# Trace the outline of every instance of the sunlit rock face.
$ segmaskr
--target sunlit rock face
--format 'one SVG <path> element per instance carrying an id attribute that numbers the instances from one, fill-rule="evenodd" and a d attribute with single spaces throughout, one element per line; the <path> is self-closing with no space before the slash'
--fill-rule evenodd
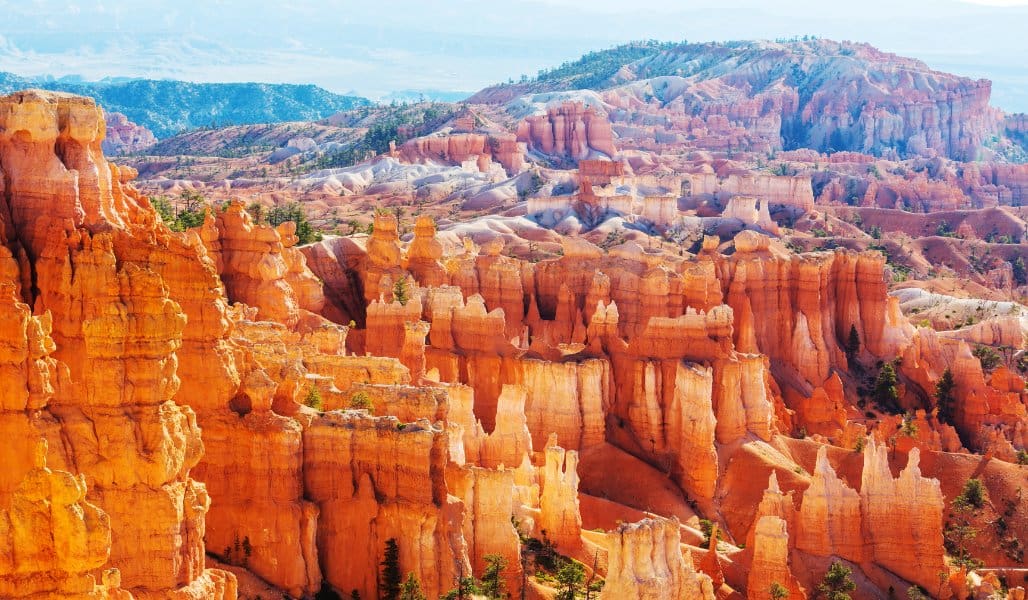
<path id="1" fill-rule="evenodd" d="M 797 254 L 755 230 L 700 241 L 697 255 L 673 255 L 629 241 L 604 250 L 580 238 L 564 238 L 562 257 L 532 262 L 510 256 L 498 241 L 456 243 L 422 215 L 409 233 L 392 213 L 377 214 L 369 238 L 336 237 L 299 249 L 293 225 L 261 226 L 238 199 L 212 210 L 201 227 L 173 233 L 129 182 L 134 174 L 104 161 L 102 116 L 91 100 L 27 91 L 0 100 L 0 426 L 0 589 L 3 597 L 233 599 L 256 578 L 291 598 L 311 597 L 323 589 L 370 598 L 382 593 L 380 570 L 387 544 L 395 540 L 401 573 L 413 573 L 429 598 L 447 593 L 461 576 L 481 577 L 492 554 L 506 560 L 505 582 L 512 595 L 553 594 L 544 577 L 534 577 L 525 539 L 546 540 L 605 579 L 605 598 L 769 597 L 772 582 L 801 598 L 819 583 L 807 564 L 839 557 L 852 563 L 862 587 L 916 584 L 931 590 L 947 567 L 941 538 L 947 505 L 976 467 L 984 472 L 993 505 L 1024 509 L 1024 500 L 1005 487 L 1025 438 L 1025 382 L 1008 368 L 986 374 L 965 341 L 914 328 L 887 295 L 882 255 L 845 250 Z M 593 110 L 573 105 L 554 109 L 527 130 L 529 149 L 591 159 L 615 153 L 609 127 Z M 854 360 L 868 365 L 897 359 L 901 398 L 919 432 L 904 436 L 902 415 L 860 418 Z M 950 367 L 958 396 L 952 428 L 928 411 L 935 382 Z M 755 185 L 805 204 L 804 182 L 736 182 L 735 199 Z M 723 540 L 701 544 L 699 517 L 717 521 Z M 470 138 L 446 142 L 452 160 L 479 149 Z M 765 213 L 737 199 L 732 209 L 759 226 Z M 621 177 L 624 169 L 603 167 L 585 162 L 586 177 Z M 991 462 L 949 452 L 964 447 L 993 450 Z M 211 554 L 242 575 L 206 568 Z M 856 357 L 845 350 L 851 330 L 861 339 Z M 973 335 L 1010 336 L 1002 327 Z"/>
<path id="2" fill-rule="evenodd" d="M 119 168 L 106 162 L 99 147 L 105 135 L 102 114 L 90 99 L 28 90 L 0 99 L 0 167 L 4 175 L 4 309 L 12 318 L 5 321 L 6 367 L 16 369 L 4 378 L 5 398 L 0 418 L 10 446 L 0 498 L 12 511 L 7 518 L 14 536 L 14 557 L 38 557 L 13 568 L 14 577 L 38 571 L 39 591 L 72 597 L 118 597 L 120 587 L 140 597 L 235 598 L 235 577 L 205 568 L 203 539 L 210 500 L 203 484 L 189 476 L 204 451 L 194 411 L 171 400 L 180 390 L 177 351 L 181 348 L 186 318 L 154 263 L 164 263 L 154 241 L 160 230 L 148 202 L 124 184 Z M 23 503 L 52 497 L 50 515 L 28 516 Z M 117 569 L 97 581 L 84 573 L 106 565 Z M 50 552 L 38 546 L 39 539 L 52 539 L 55 546 Z M 38 451 L 41 440 L 49 441 L 49 450 Z"/>

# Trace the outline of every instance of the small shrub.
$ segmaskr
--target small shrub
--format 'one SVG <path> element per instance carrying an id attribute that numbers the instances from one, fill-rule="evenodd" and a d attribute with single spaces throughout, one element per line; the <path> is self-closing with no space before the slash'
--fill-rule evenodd
<path id="1" fill-rule="evenodd" d="M 908 437 L 915 437 L 918 432 L 918 428 L 914 420 L 914 415 L 908 412 L 903 418 L 901 428 L 901 432 Z"/>
<path id="2" fill-rule="evenodd" d="M 349 408 L 357 410 L 366 410 L 373 413 L 374 409 L 373 403 L 368 395 L 364 392 L 356 392 L 351 397 L 349 403 Z"/>
<path id="3" fill-rule="evenodd" d="M 970 478 L 965 484 L 961 493 L 954 499 L 953 503 L 978 508 L 983 508 L 985 497 L 985 490 L 981 481 L 976 478 Z"/>
<path id="4" fill-rule="evenodd" d="M 975 357 L 979 359 L 983 370 L 987 371 L 991 371 L 998 367 L 1001 362 L 1001 358 L 998 352 L 992 348 L 978 343 L 972 352 Z"/>
<path id="5" fill-rule="evenodd" d="M 711 536 L 715 525 L 713 521 L 706 519 L 700 519 L 699 522 L 700 529 L 703 535 L 703 543 L 704 547 L 709 547 Z M 717 534 L 718 540 L 722 539 L 720 528 Z"/>
<path id="6" fill-rule="evenodd" d="M 315 386 L 311 385 L 307 390 L 303 402 L 304 405 L 308 407 L 319 411 L 323 411 L 323 404 L 320 392 Z"/>

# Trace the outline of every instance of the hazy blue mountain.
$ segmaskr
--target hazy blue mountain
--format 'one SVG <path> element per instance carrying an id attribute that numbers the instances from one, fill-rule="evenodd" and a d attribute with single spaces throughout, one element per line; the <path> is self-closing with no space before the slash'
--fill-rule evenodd
<path id="1" fill-rule="evenodd" d="M 9 73 L 0 72 L 0 94 L 30 87 L 69 92 L 92 97 L 107 110 L 124 113 L 135 123 L 146 126 L 159 138 L 165 138 L 185 130 L 214 125 L 232 125 L 321 119 L 336 113 L 372 103 L 363 97 L 338 95 L 313 85 L 246 83 L 195 83 L 171 80 L 127 79 L 110 79 L 88 83 L 71 77 L 53 78 L 25 78 Z"/>

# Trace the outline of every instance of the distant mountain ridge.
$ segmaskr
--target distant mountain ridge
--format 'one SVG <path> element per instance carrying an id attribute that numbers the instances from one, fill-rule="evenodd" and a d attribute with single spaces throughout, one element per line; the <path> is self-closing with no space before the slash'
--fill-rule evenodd
<path id="1" fill-rule="evenodd" d="M 318 120 L 339 112 L 372 104 L 369 99 L 336 94 L 314 85 L 250 83 L 196 83 L 172 80 L 112 79 L 95 82 L 85 82 L 69 78 L 27 78 L 0 71 L 0 94 L 27 88 L 36 88 L 73 93 L 94 98 L 106 111 L 123 113 L 132 121 L 149 129 L 159 138 L 166 138 L 183 131 L 213 125 L 234 125 Z"/>
<path id="2" fill-rule="evenodd" d="M 637 42 L 587 54 L 525 81 L 489 86 L 468 99 L 469 103 L 502 104 L 523 96 L 586 89 L 599 92 L 607 105 L 622 113 L 616 117 L 630 123 L 659 115 L 668 122 L 668 131 L 706 128 L 728 138 L 736 127 L 741 149 L 778 149 L 813 148 L 824 152 L 855 151 L 888 157 L 943 156 L 960 160 L 976 160 L 1008 151 L 1008 134 L 1003 112 L 989 105 L 992 83 L 932 70 L 922 61 L 881 51 L 867 44 L 807 38 L 782 42 L 746 41 L 720 43 Z"/>

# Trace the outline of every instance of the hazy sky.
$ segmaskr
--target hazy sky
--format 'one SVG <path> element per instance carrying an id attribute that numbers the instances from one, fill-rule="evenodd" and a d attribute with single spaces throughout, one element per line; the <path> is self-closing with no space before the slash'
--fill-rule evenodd
<path id="1" fill-rule="evenodd" d="M 827 38 L 865 41 L 888 51 L 922 59 L 935 69 L 994 80 L 994 104 L 1009 111 L 1028 111 L 1028 0 L 528 0 L 524 1 L 456 0 L 301 1 L 155 0 L 148 2 L 17 0 L 0 0 L 0 70 L 26 75 L 139 76 L 207 81 L 253 81 L 315 83 L 336 92 L 354 92 L 375 98 L 397 90 L 426 89 L 469 91 L 579 57 L 583 52 L 634 39 L 689 40 L 770 39 L 810 34 Z"/>

